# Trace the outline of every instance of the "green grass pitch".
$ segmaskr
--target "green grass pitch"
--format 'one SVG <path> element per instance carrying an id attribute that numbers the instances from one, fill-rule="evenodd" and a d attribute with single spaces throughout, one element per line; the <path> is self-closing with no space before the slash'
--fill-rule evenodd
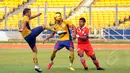
<path id="1" fill-rule="evenodd" d="M 86 59 L 87 65 L 89 68 L 89 70 L 85 72 L 80 62 L 79 57 L 78 58 L 76 51 L 75 54 L 75 61 L 73 67 L 77 70 L 73 71 L 70 71 L 68 70 L 69 62 L 68 58 L 69 54 L 70 53 L 66 50 L 61 50 L 57 53 L 57 57 L 55 58 L 53 67 L 48 71 L 47 69 L 46 71 L 46 67 L 49 62 L 49 59 L 52 52 L 52 49 L 38 49 L 38 56 L 40 67 L 41 67 L 43 71 L 42 73 L 129 73 L 130 71 L 130 50 L 95 50 L 96 55 L 101 67 L 105 68 L 105 71 L 97 71 L 93 63 L 89 57 L 85 57 Z M 38 72 L 34 71 L 34 67 L 32 59 L 32 51 L 29 49 L 0 49 L 0 73 L 36 73 Z"/>

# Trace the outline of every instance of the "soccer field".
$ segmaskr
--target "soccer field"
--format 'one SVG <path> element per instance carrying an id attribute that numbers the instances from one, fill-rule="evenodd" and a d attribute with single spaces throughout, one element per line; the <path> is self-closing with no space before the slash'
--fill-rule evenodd
<path id="1" fill-rule="evenodd" d="M 57 53 L 57 57 L 55 59 L 53 67 L 48 71 L 47 69 L 46 71 L 46 67 L 49 62 L 50 54 L 51 56 L 52 49 L 38 49 L 38 56 L 40 67 L 41 67 L 43 71 L 42 73 L 129 73 L 130 71 L 130 50 L 95 50 L 96 55 L 100 63 L 101 67 L 105 68 L 105 71 L 97 71 L 95 67 L 90 58 L 86 57 L 87 65 L 89 68 L 89 70 L 85 72 L 80 62 L 79 57 L 78 58 L 76 51 L 75 54 L 75 61 L 73 67 L 77 70 L 73 71 L 69 71 L 68 69 L 69 63 L 68 55 L 69 57 L 69 52 L 66 50 L 62 50 Z M 0 73 L 36 73 L 38 72 L 34 71 L 34 67 L 32 59 L 32 51 L 29 49 L 0 49 Z"/>

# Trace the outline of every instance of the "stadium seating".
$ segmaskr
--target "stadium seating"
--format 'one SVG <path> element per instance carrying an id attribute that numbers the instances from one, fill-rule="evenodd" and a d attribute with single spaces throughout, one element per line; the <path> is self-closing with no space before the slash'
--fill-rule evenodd
<path id="1" fill-rule="evenodd" d="M 115 21 L 116 17 L 116 11 L 108 10 L 93 10 L 92 13 L 92 25 L 90 26 L 94 26 L 99 27 L 97 26 L 103 27 L 114 26 Z M 39 4 L 40 7 L 44 7 L 45 2 L 48 2 L 48 7 L 64 7 L 62 6 L 66 5 L 66 7 L 71 7 L 76 6 L 83 0 L 75 0 L 77 1 L 73 0 L 36 0 L 36 2 L 31 5 L 28 6 L 32 8 L 37 8 Z M 103 7 L 109 6 L 110 6 L 110 7 L 114 5 L 114 7 L 117 2 L 119 5 L 120 6 L 125 4 L 127 6 L 130 2 L 129 0 L 100 0 L 94 4 L 93 3 L 93 7 L 98 7 L 105 6 Z M 7 23 L 7 29 L 11 29 L 16 30 L 18 29 L 18 22 L 22 16 L 22 13 L 19 13 L 19 14 L 12 16 L 14 17 L 9 17 Z M 8 6 L 10 9 L 11 11 L 12 9 L 10 8 L 15 7 L 18 7 L 16 6 L 23 4 L 21 3 L 28 1 L 26 0 L 4 0 L 4 2 L 0 2 L 0 7 Z M 85 17 L 87 21 L 86 25 L 89 26 L 89 12 L 87 11 L 82 14 L 75 17 L 76 18 L 71 19 L 72 23 L 77 26 L 78 25 L 78 21 L 80 17 Z M 128 19 L 130 15 L 130 11 L 124 10 L 118 12 L 119 18 L 118 16 L 119 21 L 123 22 L 125 18 Z M 54 23 L 54 13 L 57 11 L 52 10 L 48 10 L 47 13 L 47 24 L 52 23 Z M 31 23 L 31 27 L 33 28 L 39 25 L 41 25 L 44 23 L 44 14 L 42 14 L 40 17 L 39 24 L 38 23 L 38 19 L 36 18 L 31 21 L 34 23 Z M 3 21 L 4 22 L 0 23 L 0 29 L 4 29 L 5 22 Z M 4 14 L 4 12 L 0 11 L 0 17 L 1 19 Z M 36 10 L 32 10 L 32 15 L 37 13 L 37 11 Z M 71 9 L 67 9 L 67 11 L 66 15 L 68 15 Z M 125 24 L 124 22 L 125 26 L 128 25 L 129 23 L 130 22 L 126 22 Z M 60 11 L 62 14 L 63 16 L 63 11 L 64 10 Z M 124 25 L 119 24 L 121 25 L 119 26 L 124 26 Z M 16 1 L 15 3 L 12 1 Z M 39 11 L 43 13 L 43 11 Z"/>
<path id="2" fill-rule="evenodd" d="M 3 0 L 3 2 L 0 2 L 0 7 L 6 7 L 4 6 L 11 8 L 16 8 L 20 5 L 23 5 L 21 4 L 28 1 L 26 0 Z"/>
<path id="3" fill-rule="evenodd" d="M 119 24 L 118 29 L 130 29 L 130 21 L 127 21 L 124 23 Z M 122 28 L 123 27 L 125 28 Z"/>
<path id="4" fill-rule="evenodd" d="M 108 10 L 110 11 L 104 10 L 106 11 L 92 11 L 92 25 L 90 26 L 98 26 L 103 27 L 114 26 L 115 20 L 116 18 L 115 13 L 116 15 L 115 11 L 112 11 Z M 14 15 L 13 17 L 9 17 L 8 20 L 7 27 L 14 27 L 11 29 L 18 29 L 18 22 L 21 17 L 22 17 L 22 13 L 17 14 L 19 15 Z M 77 26 L 78 22 L 78 19 L 81 17 L 85 17 L 87 21 L 86 25 L 89 26 L 89 20 L 88 22 L 89 18 L 89 13 L 87 12 L 85 13 L 84 13 L 80 15 L 75 17 L 76 18 L 71 19 L 72 23 Z M 119 17 L 118 17 L 120 21 L 124 21 L 124 18 L 129 18 L 130 12 L 128 11 L 119 11 Z M 53 16 L 54 18 L 54 13 L 56 12 L 51 11 L 47 13 L 47 24 L 51 23 L 55 23 L 52 21 L 54 20 Z M 31 23 L 32 27 L 31 25 L 32 28 L 38 26 L 38 22 L 37 18 L 36 18 L 31 21 L 34 23 Z M 44 15 L 42 15 L 40 16 L 39 25 L 42 25 L 44 22 Z M 35 12 L 32 12 L 32 14 L 36 14 L 36 10 Z M 63 12 L 62 13 L 63 15 Z"/>
<path id="5" fill-rule="evenodd" d="M 92 26 L 102 26 L 102 27 L 115 26 L 113 24 L 115 23 L 116 15 L 116 11 L 108 10 L 100 10 L 98 11 L 92 11 Z M 130 15 L 130 11 L 119 11 L 118 15 L 119 13 L 119 15 L 118 19 L 122 21 L 124 21 L 124 18 L 127 18 L 128 19 Z M 87 12 L 82 14 L 81 15 L 76 17 L 73 19 L 71 20 L 76 21 L 75 25 L 76 24 L 78 23 L 78 19 L 81 17 L 86 17 L 87 20 L 88 20 L 89 16 L 88 14 L 90 13 Z M 88 24 L 89 21 L 87 21 L 87 26 Z"/>
<path id="6" fill-rule="evenodd" d="M 48 7 L 64 7 L 62 6 L 66 5 L 66 7 L 78 6 L 78 4 L 83 0 L 75 0 L 77 1 L 73 0 L 69 1 L 71 0 L 35 0 L 37 1 L 28 7 L 33 8 L 37 8 L 39 4 L 39 7 L 44 7 L 45 2 L 48 2 Z M 8 29 L 17 30 L 18 28 L 18 22 L 21 17 L 22 17 L 22 13 L 19 13 L 19 14 L 12 16 L 14 17 L 9 17 L 8 19 L 6 28 Z M 12 11 L 14 7 L 15 8 L 19 6 L 17 5 L 22 5 L 23 2 L 27 2 L 27 0 L 5 0 L 2 2 L 0 2 L 0 7 L 5 7 L 6 6 L 10 8 L 10 11 Z M 40 16 L 40 20 L 39 21 L 40 21 L 38 25 L 38 22 L 37 18 L 32 20 L 33 24 L 32 22 L 31 25 L 32 28 L 37 26 L 40 25 L 42 25 L 44 22 L 44 15 L 43 17 L 44 14 Z M 51 11 L 47 12 L 47 22 L 49 25 L 50 21 L 52 22 L 54 15 L 55 12 L 54 11 Z M 4 22 L 4 20 L 1 24 L 0 22 L 0 26 L 4 26 L 5 25 Z M 33 12 L 32 10 L 32 15 L 37 13 L 38 12 L 34 10 Z M 1 11 L 0 13 L 1 17 L 0 18 L 3 18 L 3 15 Z M 61 13 L 63 14 L 63 10 Z M 2 29 L 4 29 L 3 27 Z"/>
<path id="7" fill-rule="evenodd" d="M 12 12 L 14 9 L 23 4 L 23 3 L 29 1 L 27 0 L 2 0 L 4 1 L 0 2 L 0 8 L 4 8 L 6 6 L 8 8 L 10 9 L 6 12 L 9 13 L 7 12 Z M 18 28 L 15 26 L 19 25 L 17 23 L 18 19 L 18 15 L 14 15 L 13 17 L 9 17 L 7 23 L 6 28 L 5 26 L 5 21 L 1 22 L 0 25 L 0 29 L 4 29 L 7 28 L 8 30 L 8 28 L 13 29 L 14 29 Z M 4 13 L 4 12 L 2 9 L 0 12 L 0 19 L 3 19 Z M 12 27 L 13 27 L 14 28 L 12 28 Z"/>
<path id="8" fill-rule="evenodd" d="M 32 7 L 38 7 L 39 4 L 39 7 L 44 7 L 46 1 L 48 3 L 48 7 L 64 7 L 65 4 L 67 7 L 78 6 L 79 4 L 82 0 L 35 0 L 37 1 L 33 4 L 29 6 Z"/>
<path id="9" fill-rule="evenodd" d="M 92 5 L 95 7 L 104 7 L 108 6 L 109 7 L 113 7 L 114 6 L 115 7 L 117 3 L 119 7 L 120 5 L 121 7 L 124 6 L 125 7 L 129 5 L 130 4 L 130 0 L 100 0 L 94 4 Z"/>

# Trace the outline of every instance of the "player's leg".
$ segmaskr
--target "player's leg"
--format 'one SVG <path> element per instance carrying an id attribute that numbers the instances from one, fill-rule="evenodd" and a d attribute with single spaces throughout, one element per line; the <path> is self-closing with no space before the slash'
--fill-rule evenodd
<path id="1" fill-rule="evenodd" d="M 29 39 L 30 35 L 26 38 L 25 39 L 31 48 L 33 52 L 33 61 L 35 65 L 35 70 L 39 72 L 43 72 L 42 71 L 39 66 L 38 64 L 37 53 L 36 40 L 36 38 L 30 38 Z"/>
<path id="2" fill-rule="evenodd" d="M 36 38 L 43 30 L 44 32 L 44 28 L 41 26 L 39 26 L 33 29 L 32 30 L 31 34 L 33 38 Z"/>
<path id="3" fill-rule="evenodd" d="M 38 36 L 40 33 L 46 29 L 53 31 L 55 31 L 51 28 L 46 26 L 39 26 L 33 29 L 32 30 L 31 36 L 32 34 L 33 36 L 31 37 L 35 37 L 34 38 Z"/>
<path id="4" fill-rule="evenodd" d="M 77 51 L 78 55 L 80 58 L 80 60 L 85 70 L 88 70 L 88 68 L 86 64 L 86 61 L 84 57 L 84 54 L 86 46 L 85 44 L 77 44 Z"/>
<path id="5" fill-rule="evenodd" d="M 69 41 L 65 41 L 64 44 L 65 46 L 70 52 L 69 58 L 70 62 L 69 69 L 74 71 L 75 70 L 72 66 L 74 61 L 74 46 L 72 41 L 70 39 Z"/>
<path id="6" fill-rule="evenodd" d="M 54 49 L 52 54 L 51 55 L 51 59 L 50 57 L 51 62 L 51 64 L 56 56 L 56 52 L 57 54 L 58 49 Z"/>
<path id="7" fill-rule="evenodd" d="M 70 53 L 69 58 L 70 62 L 69 69 L 73 71 L 76 70 L 72 67 L 74 60 L 74 48 L 70 47 L 69 49 Z"/>
<path id="8" fill-rule="evenodd" d="M 36 44 L 32 50 L 33 52 L 33 61 L 35 65 L 35 70 L 39 72 L 42 72 L 41 68 L 39 67 L 37 55 L 37 49 Z"/>
<path id="9" fill-rule="evenodd" d="M 57 42 L 54 47 L 53 53 L 51 55 L 50 62 L 47 67 L 48 70 L 51 68 L 54 62 L 53 63 L 55 56 L 56 58 L 56 55 L 57 51 L 63 48 L 64 46 L 63 47 L 62 42 L 58 41 Z"/>
<path id="10" fill-rule="evenodd" d="M 43 24 L 42 28 L 45 29 L 55 32 L 57 32 L 55 30 L 50 27 Z"/>
<path id="11" fill-rule="evenodd" d="M 90 57 L 93 61 L 93 62 L 95 65 L 98 71 L 99 70 L 105 70 L 99 66 L 99 63 L 97 59 L 96 58 L 95 54 L 93 55 L 90 56 Z"/>
<path id="12" fill-rule="evenodd" d="M 88 70 L 88 68 L 86 64 L 86 62 L 84 56 L 84 51 L 83 50 L 79 50 L 78 53 L 79 58 L 80 56 L 80 60 L 85 70 Z"/>
<path id="13" fill-rule="evenodd" d="M 93 61 L 93 62 L 95 65 L 98 71 L 99 70 L 105 70 L 102 68 L 100 68 L 98 60 L 96 58 L 95 54 L 91 45 L 92 44 L 87 44 L 86 47 L 85 51 L 86 55 L 90 57 Z"/>
<path id="14" fill-rule="evenodd" d="M 56 58 L 56 54 L 58 50 L 56 49 L 54 49 L 52 54 L 51 55 L 50 62 L 47 67 L 48 70 L 51 68 L 54 62 L 53 63 L 55 56 Z"/>

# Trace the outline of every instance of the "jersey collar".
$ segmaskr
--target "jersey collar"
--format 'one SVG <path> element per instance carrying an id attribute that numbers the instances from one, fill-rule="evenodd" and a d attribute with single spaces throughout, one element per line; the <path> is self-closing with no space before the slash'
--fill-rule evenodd
<path id="1" fill-rule="evenodd" d="M 86 27 L 84 26 L 81 28 L 79 27 L 80 30 L 84 29 Z"/>

